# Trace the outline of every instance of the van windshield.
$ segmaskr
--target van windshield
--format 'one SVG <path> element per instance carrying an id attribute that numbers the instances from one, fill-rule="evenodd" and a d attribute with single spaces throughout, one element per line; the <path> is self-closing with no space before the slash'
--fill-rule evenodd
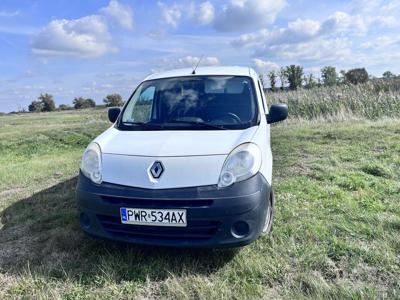
<path id="1" fill-rule="evenodd" d="M 256 125 L 258 117 L 257 103 L 252 78 L 244 76 L 189 76 L 185 77 L 168 78 L 145 81 L 136 89 L 122 112 L 122 116 L 117 126 L 122 130 L 192 130 L 208 130 L 243 129 Z"/>

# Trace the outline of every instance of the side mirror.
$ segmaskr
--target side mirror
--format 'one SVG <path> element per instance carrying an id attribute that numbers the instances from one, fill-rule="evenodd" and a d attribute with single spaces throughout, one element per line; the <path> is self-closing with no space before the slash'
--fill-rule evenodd
<path id="1" fill-rule="evenodd" d="M 122 110 L 118 107 L 113 107 L 108 110 L 108 117 L 110 122 L 114 123 L 117 119 L 121 111 Z"/>
<path id="2" fill-rule="evenodd" d="M 267 123 L 270 124 L 281 121 L 286 119 L 288 115 L 288 109 L 287 104 L 275 104 L 271 105 L 269 112 L 266 117 L 267 117 Z"/>

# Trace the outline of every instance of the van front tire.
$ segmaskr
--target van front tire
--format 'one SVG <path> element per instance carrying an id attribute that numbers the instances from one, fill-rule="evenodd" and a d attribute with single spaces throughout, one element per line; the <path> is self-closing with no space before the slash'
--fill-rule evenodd
<path id="1" fill-rule="evenodd" d="M 266 216 L 263 229 L 262 231 L 262 235 L 267 235 L 272 231 L 272 227 L 274 216 L 274 204 L 275 200 L 274 195 L 272 188 L 271 189 L 270 196 L 269 196 L 267 209 Z"/>

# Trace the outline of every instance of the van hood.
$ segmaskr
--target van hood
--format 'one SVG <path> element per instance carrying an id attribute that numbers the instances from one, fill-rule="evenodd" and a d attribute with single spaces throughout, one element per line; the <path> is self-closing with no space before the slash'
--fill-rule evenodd
<path id="1" fill-rule="evenodd" d="M 255 126 L 244 130 L 209 130 L 179 131 L 175 130 L 171 131 L 121 131 L 113 127 L 110 128 L 94 140 L 101 146 L 102 153 L 106 154 L 159 157 L 174 156 L 190 156 L 213 155 L 227 155 L 237 146 L 243 143 L 251 141 L 258 127 Z"/>

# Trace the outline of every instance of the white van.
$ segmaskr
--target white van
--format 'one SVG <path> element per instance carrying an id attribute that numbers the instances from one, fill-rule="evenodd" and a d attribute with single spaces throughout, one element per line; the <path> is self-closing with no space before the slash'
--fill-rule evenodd
<path id="1" fill-rule="evenodd" d="M 171 246 L 198 247 L 230 247 L 246 245 L 271 229 L 274 212 L 274 198 L 272 188 L 272 156 L 270 144 L 270 124 L 285 119 L 288 113 L 286 104 L 275 104 L 268 110 L 264 93 L 256 72 L 252 68 L 238 67 L 204 67 L 196 70 L 182 69 L 150 75 L 136 89 L 123 108 L 111 108 L 107 114 L 113 125 L 90 143 L 83 155 L 77 189 L 81 226 L 86 233 L 99 237 L 131 243 Z"/>

